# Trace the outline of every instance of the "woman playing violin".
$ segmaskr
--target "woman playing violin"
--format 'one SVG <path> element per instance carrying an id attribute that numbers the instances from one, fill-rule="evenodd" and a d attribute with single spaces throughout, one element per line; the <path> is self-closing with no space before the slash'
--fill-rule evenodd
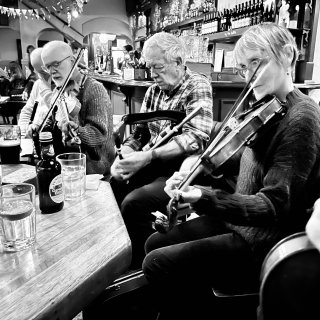
<path id="1" fill-rule="evenodd" d="M 293 37 L 287 29 L 272 23 L 264 23 L 249 28 L 236 43 L 234 51 L 235 62 L 240 76 L 250 83 L 255 99 L 259 100 L 268 95 L 273 95 L 285 106 L 286 114 L 261 134 L 254 144 L 244 147 L 240 162 L 240 166 L 235 193 L 229 193 L 224 190 L 195 185 L 179 190 L 179 186 L 186 176 L 187 172 L 176 172 L 166 183 L 165 191 L 171 198 L 179 197 L 181 202 L 188 202 L 199 217 L 174 226 L 167 234 L 155 233 L 150 236 L 145 245 L 147 255 L 143 263 L 143 271 L 155 293 L 164 300 L 159 305 L 161 319 L 201 319 L 214 318 L 215 313 L 210 288 L 229 288 L 243 290 L 244 286 L 258 289 L 260 268 L 264 258 L 270 249 L 280 240 L 290 234 L 304 230 L 309 215 L 309 211 L 320 192 L 320 110 L 313 100 L 294 87 L 292 76 L 298 56 L 297 47 Z"/>

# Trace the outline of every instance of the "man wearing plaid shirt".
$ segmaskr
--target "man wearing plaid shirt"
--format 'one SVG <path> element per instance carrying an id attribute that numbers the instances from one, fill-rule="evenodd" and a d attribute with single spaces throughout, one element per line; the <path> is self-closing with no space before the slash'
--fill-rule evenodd
<path id="1" fill-rule="evenodd" d="M 151 213 L 158 210 L 164 212 L 170 199 L 164 191 L 165 181 L 171 176 L 174 171 L 178 170 L 183 160 L 193 154 L 200 154 L 208 142 L 213 125 L 212 98 L 212 90 L 210 81 L 204 76 L 190 71 L 185 65 L 186 50 L 180 39 L 171 34 L 162 32 L 154 35 L 145 42 L 143 50 L 143 55 L 155 82 L 147 91 L 140 112 L 145 113 L 153 111 L 166 110 L 183 111 L 188 115 L 199 106 L 203 106 L 199 113 L 183 125 L 182 130 L 165 144 L 151 151 L 150 146 L 161 139 L 160 133 L 170 126 L 170 120 L 159 120 L 136 126 L 133 132 L 123 144 L 121 150 L 123 159 L 117 158 L 111 168 L 111 184 L 131 239 L 133 255 L 131 268 L 140 268 L 144 254 L 144 242 L 153 231 L 152 224 L 154 217 Z"/>

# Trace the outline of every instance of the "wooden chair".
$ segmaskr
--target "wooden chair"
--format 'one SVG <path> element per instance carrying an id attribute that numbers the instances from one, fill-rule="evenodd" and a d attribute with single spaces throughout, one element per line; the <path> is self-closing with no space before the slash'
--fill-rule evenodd
<path id="1" fill-rule="evenodd" d="M 259 288 L 247 287 L 248 288 L 241 287 L 237 288 L 236 286 L 233 288 L 212 288 L 216 303 L 218 307 L 218 312 L 220 316 L 216 319 L 223 320 L 233 320 L 238 318 L 242 319 L 251 320 L 257 320 L 257 310 L 259 303 Z"/>
<path id="2" fill-rule="evenodd" d="M 18 117 L 22 109 L 26 103 L 25 101 L 8 101 L 0 105 L 0 116 L 2 116 L 4 124 L 17 124 L 18 122 Z"/>
<path id="3" fill-rule="evenodd" d="M 85 308 L 82 313 L 83 320 L 94 320 L 99 319 L 103 320 L 112 319 L 128 319 L 151 320 L 157 320 L 158 312 L 152 308 L 152 304 L 150 300 L 152 297 L 149 293 L 149 286 L 141 268 L 140 270 L 133 270 L 126 273 L 118 278 L 101 293 L 98 298 Z"/>

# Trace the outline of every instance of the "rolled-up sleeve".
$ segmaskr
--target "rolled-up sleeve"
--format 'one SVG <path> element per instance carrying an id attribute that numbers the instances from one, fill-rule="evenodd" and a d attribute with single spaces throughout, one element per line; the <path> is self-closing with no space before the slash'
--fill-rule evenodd
<path id="1" fill-rule="evenodd" d="M 174 137 L 174 139 L 179 146 L 187 153 L 193 153 L 199 150 L 201 151 L 205 145 L 209 140 L 211 131 L 213 127 L 213 115 L 212 88 L 210 82 L 202 76 L 196 83 L 190 82 L 193 88 L 187 98 L 186 113 L 187 116 L 200 105 L 202 108 L 199 113 L 183 126 L 181 134 Z"/>

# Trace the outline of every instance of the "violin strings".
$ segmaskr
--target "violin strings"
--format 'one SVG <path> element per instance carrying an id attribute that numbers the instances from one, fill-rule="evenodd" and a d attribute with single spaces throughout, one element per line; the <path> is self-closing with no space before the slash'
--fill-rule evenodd
<path id="1" fill-rule="evenodd" d="M 220 142 L 223 136 L 223 132 L 225 129 L 227 121 L 229 120 L 238 109 L 240 105 L 244 102 L 249 93 L 253 90 L 255 84 L 259 81 L 261 77 L 264 73 L 270 62 L 262 69 L 262 70 L 257 77 L 238 105 L 237 107 L 236 104 L 239 98 L 237 100 L 232 109 L 225 118 L 225 120 L 223 121 L 220 129 L 216 136 L 211 143 L 209 142 L 206 148 L 192 167 L 190 171 L 183 181 L 182 180 L 178 187 L 179 190 L 183 188 L 189 180 L 192 180 L 192 177 L 196 175 L 196 171 L 200 167 L 203 157 L 211 152 L 214 147 Z M 256 74 L 261 65 L 261 61 L 258 66 L 248 82 L 244 89 L 241 93 L 239 97 L 240 97 L 250 84 L 253 78 Z"/>

